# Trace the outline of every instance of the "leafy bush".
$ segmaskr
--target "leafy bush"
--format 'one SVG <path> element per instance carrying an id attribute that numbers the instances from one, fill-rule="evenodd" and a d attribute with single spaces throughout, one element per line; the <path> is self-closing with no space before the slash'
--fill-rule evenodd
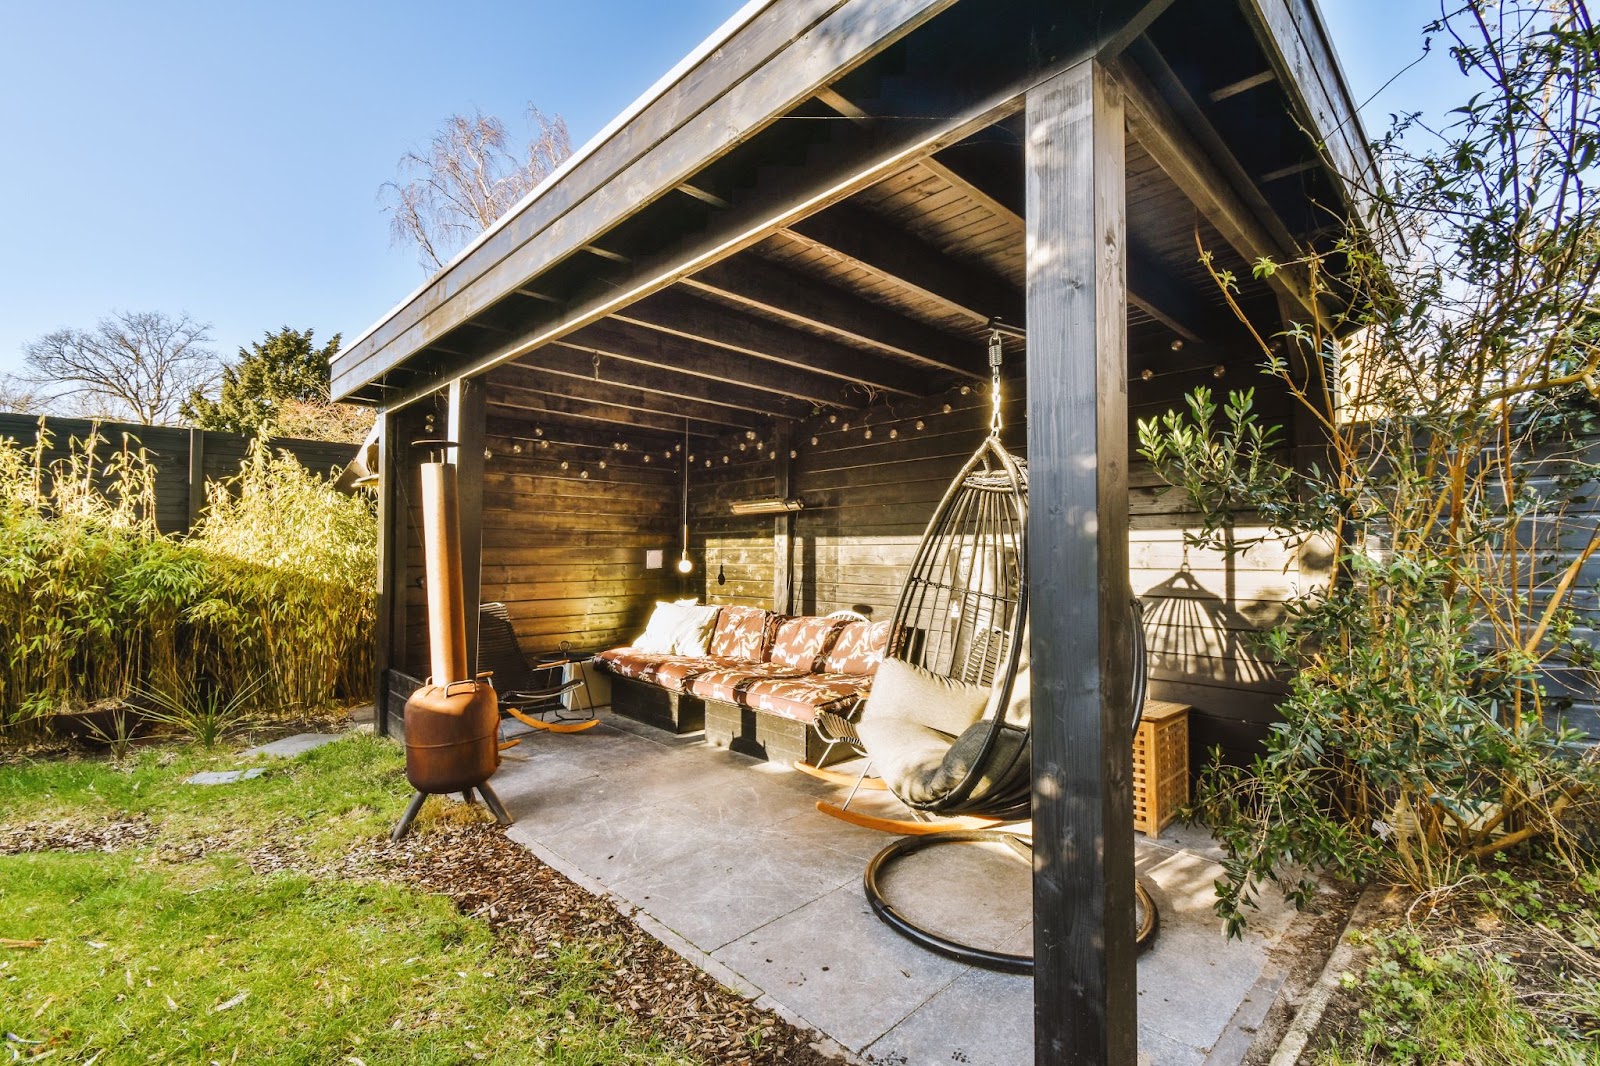
<path id="1" fill-rule="evenodd" d="M 258 442 L 235 479 L 212 488 L 208 514 L 193 535 L 178 540 L 156 530 L 153 467 L 132 437 L 113 448 L 96 435 L 73 443 L 66 458 L 47 464 L 48 435 L 30 449 L 0 439 L 0 619 L 0 730 L 32 725 L 50 714 L 146 692 L 194 692 L 202 702 L 254 690 L 252 712 L 308 709 L 365 696 L 370 690 L 377 533 L 369 499 L 343 496 L 288 456 L 274 457 Z"/>
<path id="2" fill-rule="evenodd" d="M 1247 389 L 1219 401 L 1199 388 L 1183 410 L 1139 425 L 1141 451 L 1168 482 L 1187 491 L 1204 517 L 1194 541 L 1227 552 L 1251 546 L 1235 529 L 1260 524 L 1282 538 L 1318 538 L 1333 548 L 1329 586 L 1290 604 L 1287 621 L 1267 638 L 1268 652 L 1294 674 L 1264 754 L 1250 768 L 1212 767 L 1198 803 L 1228 851 L 1218 909 L 1237 933 L 1261 881 L 1274 880 L 1298 903 L 1310 898 L 1309 866 L 1359 878 L 1382 874 L 1428 890 L 1453 883 L 1463 867 L 1537 839 L 1576 876 L 1593 845 L 1583 826 L 1600 783 L 1596 751 L 1566 720 L 1559 688 L 1595 691 L 1591 562 L 1600 546 L 1594 495 L 1600 386 L 1600 204 L 1591 188 L 1600 154 L 1600 35 L 1580 3 L 1470 2 L 1434 24 L 1462 70 L 1489 87 L 1458 110 L 1431 148 L 1401 150 L 1406 119 L 1383 145 L 1390 164 L 1365 236 L 1290 262 L 1257 262 L 1257 276 L 1290 272 L 1319 310 L 1275 337 L 1260 337 L 1263 372 L 1289 393 L 1325 437 L 1316 462 L 1285 461 L 1282 428 L 1264 424 Z M 1223 297 L 1238 309 L 1238 279 L 1212 266 Z"/>

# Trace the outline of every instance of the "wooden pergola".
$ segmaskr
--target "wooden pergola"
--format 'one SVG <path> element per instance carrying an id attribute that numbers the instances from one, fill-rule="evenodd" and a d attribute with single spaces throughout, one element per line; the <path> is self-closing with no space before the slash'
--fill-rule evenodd
<path id="1" fill-rule="evenodd" d="M 945 457 L 935 439 L 976 425 L 988 381 L 982 341 L 994 319 L 1025 327 L 1027 342 L 1011 341 L 1010 420 L 1030 462 L 1037 1062 L 1133 1063 L 1136 1043 L 1126 597 L 1130 530 L 1154 486 L 1130 483 L 1130 415 L 1163 410 L 1202 368 L 1246 368 L 1260 360 L 1199 255 L 1241 278 L 1240 306 L 1262 332 L 1319 313 L 1306 278 L 1291 265 L 1257 281 L 1249 264 L 1335 243 L 1374 167 L 1313 0 L 754 0 L 495 226 L 338 356 L 333 395 L 382 412 L 380 692 L 404 692 L 416 612 L 406 610 L 415 564 L 406 490 L 410 439 L 446 436 L 458 443 L 468 597 L 527 601 L 517 618 L 523 643 L 535 649 L 568 632 L 595 643 L 631 629 L 671 577 L 642 570 L 646 545 L 675 549 L 680 478 L 696 479 L 695 547 L 702 553 L 738 534 L 696 591 L 716 599 L 734 568 L 733 591 L 781 610 L 874 594 L 829 566 L 889 566 L 883 554 L 801 559 L 795 537 L 919 527 Z M 1184 694 L 1238 691 L 1239 707 L 1218 696 L 1214 743 L 1246 752 L 1270 714 L 1272 687 L 1250 691 L 1228 650 L 1200 650 L 1207 676 L 1166 680 Z M 808 511 L 733 524 L 722 504 L 740 494 L 804 495 Z M 566 506 L 584 513 L 538 544 L 537 524 Z M 808 466 L 808 446 L 842 456 Z M 870 502 L 849 494 L 871 481 Z"/>

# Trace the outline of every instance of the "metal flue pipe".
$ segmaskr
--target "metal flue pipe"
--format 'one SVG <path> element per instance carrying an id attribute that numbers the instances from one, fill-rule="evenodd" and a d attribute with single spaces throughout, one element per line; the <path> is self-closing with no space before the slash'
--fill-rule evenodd
<path id="1" fill-rule="evenodd" d="M 478 676 L 467 655 L 456 466 L 445 462 L 430 462 L 420 466 L 431 675 L 427 683 L 413 693 L 406 703 L 404 718 L 407 777 L 417 792 L 391 837 L 397 840 L 407 832 L 428 794 L 460 793 L 468 800 L 475 788 L 501 824 L 509 824 L 509 818 L 487 781 L 499 765 L 498 729 L 499 715 L 495 690 Z M 443 446 L 450 442 L 417 442 Z"/>
<path id="2" fill-rule="evenodd" d="M 437 462 L 422 464 L 420 471 L 430 654 L 431 679 L 436 686 L 473 679 L 473 670 L 468 662 L 464 611 L 457 478 L 454 464 Z"/>

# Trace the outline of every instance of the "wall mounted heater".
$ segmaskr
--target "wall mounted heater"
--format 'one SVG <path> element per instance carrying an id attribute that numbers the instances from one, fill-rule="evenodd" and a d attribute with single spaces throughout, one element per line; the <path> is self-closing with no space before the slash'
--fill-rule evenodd
<path id="1" fill-rule="evenodd" d="M 732 514 L 742 516 L 776 514 L 797 511 L 803 508 L 803 502 L 797 499 L 789 499 L 774 497 L 737 501 L 730 504 Z"/>

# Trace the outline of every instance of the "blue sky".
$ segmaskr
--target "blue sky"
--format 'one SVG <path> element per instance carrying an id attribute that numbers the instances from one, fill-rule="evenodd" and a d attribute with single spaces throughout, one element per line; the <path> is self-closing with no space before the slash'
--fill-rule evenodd
<path id="1" fill-rule="evenodd" d="M 594 133 L 739 7 L 737 0 L 520 0 L 510 3 L 230 3 L 159 0 L 27 4 L 8 0 L 0 42 L 0 201 L 9 205 L 0 240 L 0 371 L 16 372 L 26 340 L 62 326 L 87 326 L 113 309 L 184 311 L 212 324 L 217 346 L 225 355 L 281 324 L 353 337 L 423 280 L 412 251 L 392 246 L 377 194 L 406 148 L 423 144 L 450 113 L 476 108 L 511 120 L 530 102 L 567 118 L 576 146 Z M 1420 52 L 1419 27 L 1438 11 L 1437 0 L 1321 0 L 1357 98 L 1365 99 Z M 1452 68 L 1438 55 L 1400 79 L 1368 107 L 1368 131 L 1382 130 L 1389 109 L 1438 108 L 1451 99 Z"/>

